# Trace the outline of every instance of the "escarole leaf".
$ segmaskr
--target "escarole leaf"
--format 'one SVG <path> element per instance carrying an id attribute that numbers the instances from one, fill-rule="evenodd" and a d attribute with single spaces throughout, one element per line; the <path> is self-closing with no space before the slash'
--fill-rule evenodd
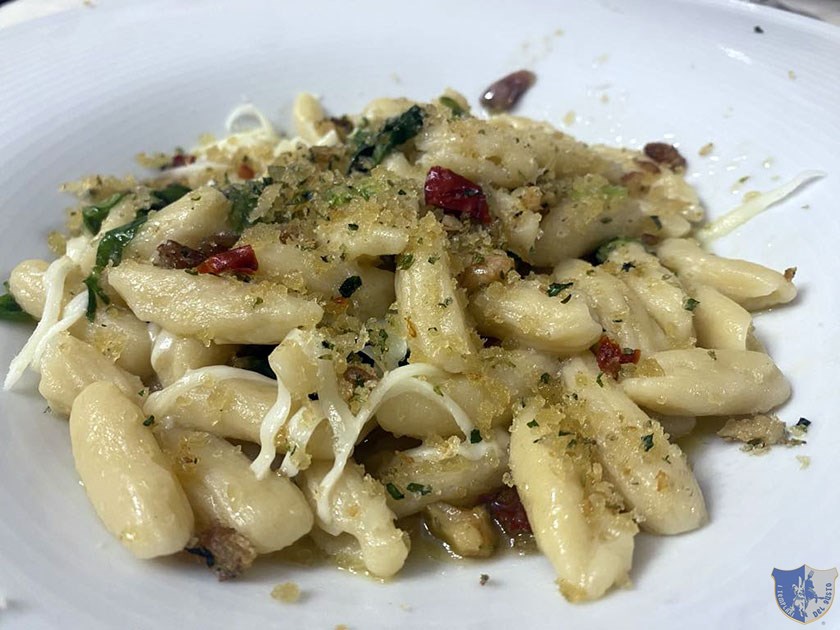
<path id="1" fill-rule="evenodd" d="M 261 195 L 265 188 L 273 183 L 273 178 L 265 177 L 259 180 L 252 180 L 241 183 L 233 184 L 221 190 L 231 203 L 231 207 L 229 215 L 229 222 L 232 228 L 237 234 L 241 234 L 244 229 L 251 225 L 250 216 L 256 206 Z"/>
<path id="2" fill-rule="evenodd" d="M 99 233 L 102 224 L 109 214 L 112 209 L 128 194 L 124 192 L 118 192 L 98 204 L 93 204 L 82 209 L 82 218 L 83 224 L 88 231 L 95 236 Z"/>
<path id="3" fill-rule="evenodd" d="M 121 263 L 125 247 L 134 239 L 142 225 L 147 221 L 150 212 L 159 210 L 176 201 L 192 190 L 180 184 L 171 184 L 162 189 L 151 191 L 151 203 L 145 207 L 139 209 L 132 221 L 108 231 L 101 237 L 97 249 L 94 268 L 84 282 L 88 292 L 88 302 L 86 314 L 89 321 L 94 321 L 97 305 L 97 298 L 106 304 L 110 303 L 109 298 L 100 285 L 101 274 L 108 265 L 116 266 Z"/>
<path id="4" fill-rule="evenodd" d="M 0 296 L 0 320 L 27 322 L 34 321 L 32 317 L 22 309 L 11 294 L 6 293 Z"/>
<path id="5" fill-rule="evenodd" d="M 379 164 L 394 149 L 416 136 L 422 127 L 424 118 L 424 112 L 418 105 L 414 105 L 398 116 L 388 119 L 378 132 L 371 134 L 365 131 L 358 134 L 355 138 L 356 148 L 350 163 L 350 170 L 367 171 Z"/>

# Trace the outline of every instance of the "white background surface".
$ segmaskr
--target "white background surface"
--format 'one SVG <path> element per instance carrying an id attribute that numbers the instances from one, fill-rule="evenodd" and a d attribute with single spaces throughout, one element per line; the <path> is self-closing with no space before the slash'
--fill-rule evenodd
<path id="1" fill-rule="evenodd" d="M 702 440 L 689 452 L 710 507 L 711 523 L 699 532 L 673 538 L 638 537 L 632 587 L 585 606 L 569 606 L 556 591 L 548 563 L 538 556 L 459 565 L 412 563 L 393 583 L 382 585 L 338 571 L 290 567 L 265 560 L 240 581 L 219 585 L 203 568 L 175 560 L 144 563 L 131 559 L 97 522 L 73 471 L 65 422 L 43 413 L 34 376 L 0 401 L 0 596 L 7 600 L 0 628 L 202 627 L 365 628 L 489 627 L 556 628 L 792 628 L 774 604 L 771 569 L 840 566 L 838 468 L 840 440 L 838 376 L 838 220 L 840 133 L 840 36 L 836 29 L 812 20 L 730 2 L 601 1 L 597 3 L 483 2 L 387 4 L 323 2 L 287 3 L 215 1 L 151 2 L 103 2 L 3 30 L 0 42 L 0 271 L 5 276 L 18 259 L 47 255 L 44 236 L 60 225 L 65 200 L 54 191 L 59 183 L 89 172 L 127 172 L 136 153 L 190 145 L 200 132 L 221 132 L 225 114 L 247 96 L 279 123 L 286 123 L 293 93 L 306 88 L 319 93 L 333 113 L 358 110 L 372 96 L 401 94 L 429 100 L 451 85 L 474 99 L 490 81 L 511 70 L 530 66 L 540 78 L 519 112 L 558 123 L 571 111 L 575 122 L 564 129 L 588 141 L 639 146 L 655 138 L 676 142 L 690 161 L 690 175 L 714 216 L 734 205 L 747 190 L 771 188 L 805 169 L 820 168 L 830 175 L 716 244 L 719 253 L 742 256 L 781 269 L 796 264 L 801 297 L 792 306 L 757 317 L 758 333 L 794 386 L 795 396 L 779 413 L 790 424 L 802 415 L 814 421 L 808 446 L 754 458 L 715 440 Z M 291 607 L 269 599 L 271 587 L 288 579 L 300 583 L 304 600 Z M 5 364 L 26 338 L 24 328 L 0 328 L 0 363 Z M 825 616 L 825 627 L 840 627 L 840 607 Z M 697 150 L 711 140 L 716 146 L 710 158 L 697 157 Z M 801 472 L 796 454 L 812 456 L 812 467 Z M 478 586 L 479 573 L 491 574 L 488 586 Z M 751 177 L 744 186 L 732 188 L 741 176 Z"/>

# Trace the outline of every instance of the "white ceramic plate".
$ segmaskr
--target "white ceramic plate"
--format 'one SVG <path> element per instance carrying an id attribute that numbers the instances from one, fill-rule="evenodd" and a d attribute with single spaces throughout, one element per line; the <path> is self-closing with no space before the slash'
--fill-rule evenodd
<path id="1" fill-rule="evenodd" d="M 33 376 L 0 398 L 0 595 L 2 628 L 203 627 L 375 628 L 416 627 L 792 628 L 775 604 L 770 570 L 809 564 L 823 569 L 840 565 L 836 460 L 840 447 L 837 298 L 840 178 L 840 30 L 800 17 L 724 1 L 480 2 L 349 3 L 316 1 L 275 3 L 237 0 L 103 2 L 0 32 L 0 270 L 4 276 L 20 258 L 46 256 L 45 235 L 60 224 L 65 200 L 55 191 L 59 183 L 87 173 L 137 170 L 131 158 L 140 151 L 189 146 L 202 131 L 221 132 L 226 113 L 247 96 L 283 127 L 294 95 L 305 88 L 321 94 L 332 112 L 355 111 L 375 95 L 402 95 L 429 100 L 451 85 L 475 100 L 482 87 L 508 71 L 529 66 L 540 78 L 519 113 L 547 118 L 564 127 L 584 140 L 635 146 L 656 138 L 675 142 L 690 160 L 691 176 L 714 217 L 735 204 L 746 190 L 771 188 L 806 169 L 819 168 L 830 174 L 716 244 L 716 250 L 781 268 L 797 265 L 800 296 L 791 306 L 757 317 L 758 333 L 794 386 L 795 396 L 780 412 L 788 423 L 803 415 L 814 422 L 807 446 L 753 458 L 713 439 L 702 440 L 690 452 L 710 508 L 711 523 L 699 532 L 673 538 L 638 537 L 631 587 L 590 605 L 570 606 L 557 592 L 548 562 L 538 555 L 478 563 L 413 564 L 386 586 L 334 570 L 296 568 L 264 560 L 245 578 L 220 585 L 201 567 L 176 561 L 140 562 L 130 557 L 99 525 L 73 470 L 65 421 L 46 414 Z M 0 327 L 0 363 L 5 365 L 27 336 L 25 327 Z M 297 605 L 283 605 L 268 597 L 273 585 L 290 579 L 299 583 L 305 596 Z M 709 141 L 716 145 L 712 156 L 701 158 L 696 151 Z M 829 626 L 840 625 L 837 606 L 824 619 Z M 799 470 L 798 453 L 813 458 L 809 469 Z M 489 573 L 490 583 L 479 587 L 479 573 Z M 734 192 L 733 184 L 744 176 L 751 178 Z"/>

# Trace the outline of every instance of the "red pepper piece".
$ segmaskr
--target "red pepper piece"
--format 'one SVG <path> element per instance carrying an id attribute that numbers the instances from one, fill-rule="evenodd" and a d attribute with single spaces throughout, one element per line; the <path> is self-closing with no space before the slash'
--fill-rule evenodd
<path id="1" fill-rule="evenodd" d="M 241 163 L 237 170 L 237 174 L 239 178 L 246 180 L 252 179 L 255 175 L 255 171 L 247 164 Z"/>
<path id="2" fill-rule="evenodd" d="M 592 351 L 596 358 L 598 365 L 602 372 L 614 378 L 618 377 L 619 370 L 621 365 L 629 363 L 638 363 L 640 356 L 640 349 L 623 349 L 606 335 L 602 335 L 598 342 L 593 346 Z"/>
<path id="3" fill-rule="evenodd" d="M 215 254 L 207 258 L 196 267 L 197 273 L 206 273 L 219 274 L 226 271 L 242 274 L 252 274 L 258 270 L 258 262 L 253 249 L 250 244 L 237 248 Z"/>
<path id="4" fill-rule="evenodd" d="M 493 495 L 481 497 L 491 515 L 495 519 L 506 534 L 511 537 L 515 537 L 532 532 L 528 517 L 517 491 L 515 488 L 505 487 Z"/>
<path id="5" fill-rule="evenodd" d="M 168 168 L 174 168 L 181 167 L 192 164 L 196 161 L 196 157 L 194 155 L 182 153 L 177 153 L 173 156 Z"/>
<path id="6" fill-rule="evenodd" d="M 491 219 L 486 198 L 481 187 L 477 184 L 451 170 L 438 166 L 433 166 L 429 171 L 424 185 L 425 203 L 441 208 L 445 211 L 457 214 L 463 214 L 484 224 L 490 223 Z"/>

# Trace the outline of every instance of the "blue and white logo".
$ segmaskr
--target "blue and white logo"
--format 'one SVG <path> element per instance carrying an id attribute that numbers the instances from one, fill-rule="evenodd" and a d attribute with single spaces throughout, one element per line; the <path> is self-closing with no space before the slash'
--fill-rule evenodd
<path id="1" fill-rule="evenodd" d="M 835 591 L 835 581 L 838 575 L 837 569 L 820 570 L 804 565 L 796 569 L 790 570 L 774 569 L 772 573 L 775 583 L 775 597 L 778 604 L 783 613 L 795 621 L 805 624 L 815 621 L 825 615 L 833 602 Z"/>

